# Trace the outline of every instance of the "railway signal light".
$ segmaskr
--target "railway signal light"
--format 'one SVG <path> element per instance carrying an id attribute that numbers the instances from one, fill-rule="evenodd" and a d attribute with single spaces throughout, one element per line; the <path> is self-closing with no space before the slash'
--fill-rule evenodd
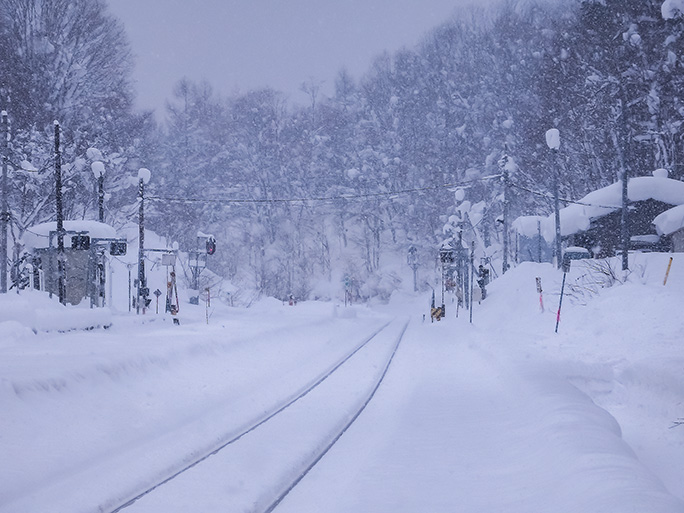
<path id="1" fill-rule="evenodd" d="M 119 256 L 126 255 L 127 249 L 127 243 L 124 241 L 111 241 L 110 244 L 110 255 L 115 256 Z"/>
<path id="2" fill-rule="evenodd" d="M 72 249 L 79 250 L 88 250 L 90 247 L 90 237 L 87 235 L 75 235 L 71 237 L 71 245 Z"/>
<path id="3" fill-rule="evenodd" d="M 206 243 L 206 252 L 208 255 L 212 255 L 215 253 L 216 247 L 216 241 L 214 237 L 208 237 Z"/>

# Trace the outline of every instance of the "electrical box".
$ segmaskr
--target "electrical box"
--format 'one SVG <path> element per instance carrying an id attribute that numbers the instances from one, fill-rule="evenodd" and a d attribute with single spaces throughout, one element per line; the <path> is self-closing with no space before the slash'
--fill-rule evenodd
<path id="1" fill-rule="evenodd" d="M 127 243 L 124 241 L 111 241 L 110 244 L 109 253 L 113 256 L 121 256 L 126 255 L 127 251 Z"/>

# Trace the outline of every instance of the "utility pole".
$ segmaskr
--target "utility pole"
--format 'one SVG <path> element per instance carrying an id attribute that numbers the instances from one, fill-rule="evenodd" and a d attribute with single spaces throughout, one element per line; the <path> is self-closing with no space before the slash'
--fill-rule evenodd
<path id="1" fill-rule="evenodd" d="M 542 259 L 542 239 L 541 226 L 541 222 L 539 219 L 537 222 L 538 242 L 537 246 L 538 254 L 538 263 L 541 263 Z"/>
<path id="2" fill-rule="evenodd" d="M 98 179 L 98 218 L 100 222 L 104 222 L 104 175 L 101 175 Z"/>
<path id="3" fill-rule="evenodd" d="M 54 127 L 55 149 L 55 176 L 56 198 L 56 216 L 58 245 L 57 250 L 58 276 L 58 296 L 60 304 L 66 304 L 65 264 L 64 243 L 63 209 L 62 194 L 61 160 L 60 139 L 60 126 L 58 121 L 54 121 Z"/>
<path id="4" fill-rule="evenodd" d="M 508 270 L 508 257 L 509 249 L 508 230 L 509 204 L 510 200 L 509 185 L 508 162 L 509 158 L 507 154 L 508 149 L 506 144 L 504 154 L 499 161 L 499 166 L 502 171 L 504 184 L 503 218 L 503 254 L 502 275 Z"/>
<path id="5" fill-rule="evenodd" d="M 630 137 L 628 137 L 625 150 L 626 155 L 623 158 L 621 163 L 622 167 L 622 197 L 621 220 L 622 265 L 622 270 L 626 272 L 629 268 L 629 261 L 628 252 L 630 239 L 629 226 L 629 209 L 628 184 L 629 178 L 627 165 L 625 161 L 629 156 L 629 151 Z"/>
<path id="6" fill-rule="evenodd" d="M 7 293 L 7 238 L 8 224 L 10 217 L 7 195 L 8 195 L 7 184 L 9 140 L 9 128 L 7 112 L 2 110 L 1 114 L 2 120 L 2 147 L 3 151 L 2 160 L 2 209 L 0 213 L 1 224 L 0 235 L 0 292 Z"/>
<path id="7" fill-rule="evenodd" d="M 560 218 L 559 189 L 559 179 L 557 171 L 555 169 L 553 173 L 554 179 L 554 204 L 555 226 L 555 248 L 557 263 L 557 268 L 560 269 L 562 262 L 562 256 Z M 556 155 L 554 150 L 554 156 Z"/>
<path id="8" fill-rule="evenodd" d="M 546 140 L 548 147 L 552 150 L 553 160 L 552 164 L 554 168 L 552 172 L 553 176 L 554 202 L 555 226 L 555 248 L 557 263 L 557 268 L 560 269 L 562 262 L 562 255 L 560 215 L 559 194 L 559 184 L 558 161 L 557 153 L 560 147 L 560 135 L 558 129 L 553 128 L 546 131 Z"/>
<path id="9" fill-rule="evenodd" d="M 622 176 L 622 198 L 621 221 L 622 258 L 622 270 L 625 271 L 629 269 L 628 256 L 628 248 L 630 239 L 628 225 L 628 206 L 629 202 L 628 197 L 628 179 L 627 170 L 625 166 Z"/>
<path id="10" fill-rule="evenodd" d="M 619 126 L 618 128 L 622 145 L 618 144 L 618 157 L 620 166 L 622 186 L 621 233 L 620 235 L 622 247 L 622 269 L 624 273 L 629 270 L 629 260 L 628 253 L 630 240 L 629 225 L 629 215 L 628 211 L 629 203 L 628 189 L 629 171 L 631 156 L 632 131 L 630 122 L 631 118 L 627 96 L 624 83 L 620 83 L 618 92 L 621 106 L 621 118 L 619 122 L 622 123 L 621 131 Z"/>
<path id="11" fill-rule="evenodd" d="M 138 265 L 138 278 L 137 289 L 136 312 L 139 315 L 142 303 L 143 314 L 146 307 L 147 298 L 149 291 L 146 286 L 144 255 L 144 190 L 145 184 L 149 182 L 150 178 L 150 171 L 145 168 L 141 168 L 138 173 L 139 185 L 139 198 L 140 202 L 139 209 L 139 242 Z"/>
<path id="12" fill-rule="evenodd" d="M 96 161 L 91 164 L 91 168 L 97 181 L 98 214 L 98 218 L 99 222 L 104 222 L 104 179 L 105 169 L 104 164 L 100 161 Z"/>

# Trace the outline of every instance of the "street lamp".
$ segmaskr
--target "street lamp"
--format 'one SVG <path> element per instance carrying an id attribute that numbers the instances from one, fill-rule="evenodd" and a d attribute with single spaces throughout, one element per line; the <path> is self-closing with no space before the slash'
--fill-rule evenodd
<path id="1" fill-rule="evenodd" d="M 139 244 L 138 267 L 138 280 L 137 289 L 136 314 L 140 314 L 141 302 L 143 302 L 143 314 L 147 304 L 147 298 L 149 295 L 149 291 L 146 286 L 145 270 L 144 263 L 144 188 L 151 178 L 151 174 L 149 170 L 145 168 L 141 168 L 138 173 L 140 206 L 139 204 Z"/>
<path id="2" fill-rule="evenodd" d="M 66 304 L 66 259 L 64 251 L 64 229 L 61 164 L 62 166 L 62 157 L 60 145 L 60 138 L 61 130 L 59 122 L 55 119 L 54 124 L 55 173 L 55 189 L 56 211 L 57 251 L 58 279 L 58 295 L 60 304 Z"/>
<path id="3" fill-rule="evenodd" d="M 102 161 L 94 161 L 91 165 L 91 169 L 93 172 L 98 184 L 98 219 L 100 222 L 104 222 L 104 181 L 105 167 Z"/>
<path id="4" fill-rule="evenodd" d="M 555 228 L 556 250 L 557 267 L 560 269 L 562 260 L 561 249 L 561 232 L 560 223 L 559 200 L 559 194 L 558 151 L 560 147 L 560 138 L 559 129 L 553 128 L 546 131 L 546 140 L 547 146 L 551 149 L 553 156 L 553 163 L 554 167 L 553 174 L 554 201 L 555 219 Z"/>

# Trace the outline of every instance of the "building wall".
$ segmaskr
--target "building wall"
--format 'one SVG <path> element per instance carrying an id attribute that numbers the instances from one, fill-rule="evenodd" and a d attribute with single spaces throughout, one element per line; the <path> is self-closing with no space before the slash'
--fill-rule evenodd
<path id="1" fill-rule="evenodd" d="M 65 248 L 64 252 L 66 260 L 66 302 L 73 305 L 79 304 L 88 294 L 87 286 L 88 272 L 88 264 L 90 251 L 86 250 L 74 250 L 69 248 Z M 42 271 L 45 273 L 44 286 L 46 291 L 56 295 L 59 293 L 58 286 L 58 274 L 57 267 L 56 250 L 50 251 L 47 249 L 39 249 L 34 253 L 40 258 Z"/>
<path id="2" fill-rule="evenodd" d="M 590 227 L 587 231 L 574 234 L 568 238 L 570 245 L 584 247 L 590 250 L 595 258 L 614 257 L 621 247 L 621 210 L 617 210 L 593 220 Z M 659 214 L 673 206 L 656 200 L 647 200 L 631 203 L 629 207 L 628 226 L 630 236 L 656 234 L 655 229 L 652 224 L 653 219 Z"/>
<path id="3" fill-rule="evenodd" d="M 527 261 L 536 262 L 553 262 L 553 248 L 548 244 L 544 238 L 537 235 L 533 237 L 527 237 L 523 235 L 519 235 L 517 238 L 517 262 L 523 262 Z"/>

